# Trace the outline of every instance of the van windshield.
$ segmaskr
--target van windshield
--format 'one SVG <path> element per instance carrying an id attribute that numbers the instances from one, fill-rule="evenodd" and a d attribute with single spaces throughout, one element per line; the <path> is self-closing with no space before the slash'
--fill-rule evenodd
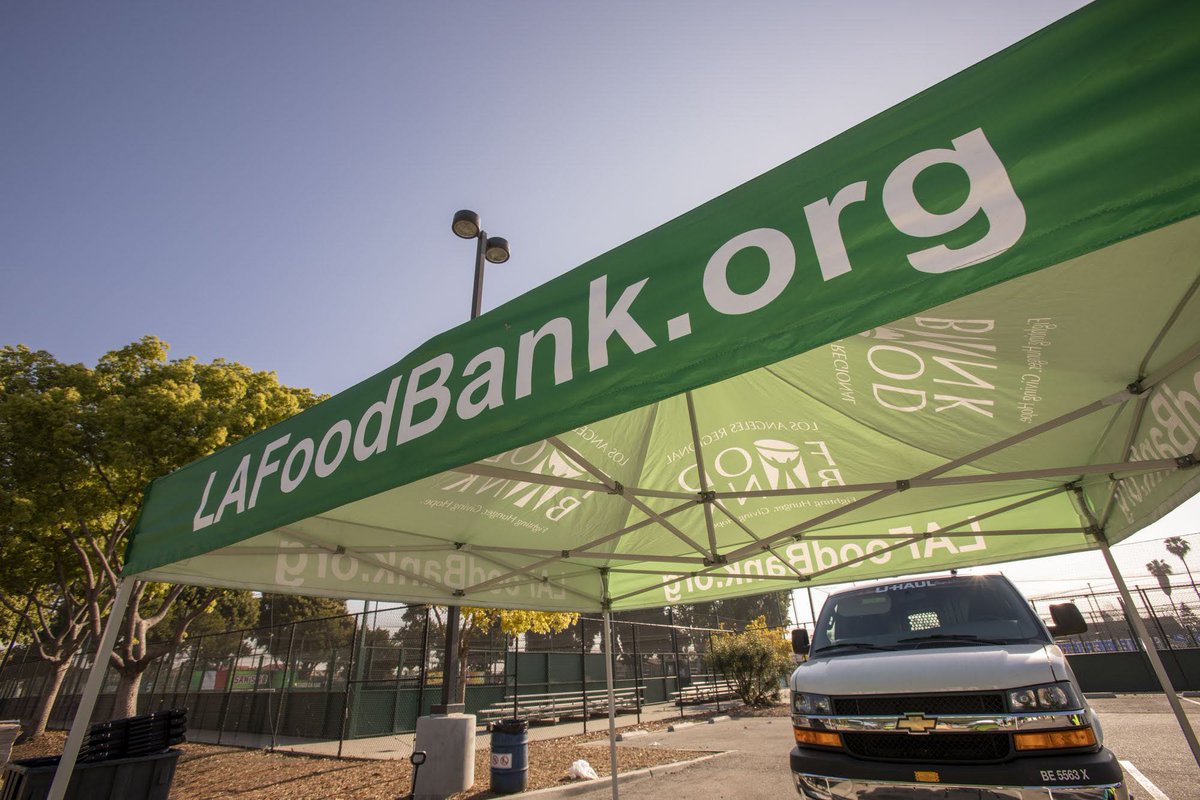
<path id="1" fill-rule="evenodd" d="M 964 576 L 896 583 L 843 593 L 830 598 L 823 609 L 813 639 L 811 654 L 838 655 L 870 650 L 968 646 L 983 644 L 1048 643 L 1052 641 L 1026 601 L 1006 580 L 997 576 Z"/>

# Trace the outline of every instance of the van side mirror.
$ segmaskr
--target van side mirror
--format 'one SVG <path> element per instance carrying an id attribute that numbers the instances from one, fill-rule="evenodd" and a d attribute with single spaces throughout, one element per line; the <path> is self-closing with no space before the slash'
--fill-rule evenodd
<path id="1" fill-rule="evenodd" d="M 1049 632 L 1055 637 L 1086 633 L 1088 626 L 1079 609 L 1072 603 L 1050 605 L 1049 610 L 1054 624 L 1049 627 Z"/>
<path id="2" fill-rule="evenodd" d="M 805 627 L 791 630 L 792 649 L 795 654 L 804 655 L 808 652 L 810 645 L 809 635 Z"/>

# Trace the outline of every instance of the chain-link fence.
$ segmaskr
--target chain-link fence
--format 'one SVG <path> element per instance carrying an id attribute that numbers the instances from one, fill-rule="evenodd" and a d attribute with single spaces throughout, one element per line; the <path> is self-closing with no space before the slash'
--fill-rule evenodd
<path id="1" fill-rule="evenodd" d="M 311 740 L 342 741 L 414 730 L 417 719 L 443 700 L 444 607 L 368 604 L 361 613 L 193 637 L 151 664 L 138 687 L 139 712 L 187 706 L 192 739 L 261 747 Z M 508 636 L 495 628 L 484 632 L 466 625 L 461 652 L 466 711 L 484 716 L 533 696 L 571 697 L 585 726 L 605 686 L 601 619 L 586 617 L 562 632 Z M 613 614 L 612 642 L 616 688 L 634 699 L 631 710 L 639 714 L 644 706 L 700 696 L 694 689 L 719 682 L 705 663 L 711 637 L 718 630 L 743 629 L 750 620 L 737 617 L 737 606 L 684 606 Z M 1200 550 L 1200 535 L 1190 535 L 1115 547 L 1113 551 L 1129 580 L 1135 606 L 1179 689 L 1200 687 L 1200 593 L 1186 557 L 1192 548 Z M 1097 572 L 1094 586 L 1033 596 L 1033 603 L 1045 620 L 1053 603 L 1074 602 L 1090 625 L 1086 633 L 1059 641 L 1089 689 L 1118 689 L 1111 677 L 1123 669 L 1128 690 L 1151 691 L 1157 687 L 1129 623 L 1120 594 Z M 0 718 L 31 718 L 40 699 L 54 686 L 56 669 L 29 649 L 9 643 L 0 672 Z M 65 727 L 73 717 L 93 656 L 81 652 L 63 670 L 61 690 L 49 716 L 49 727 Z M 109 716 L 114 703 L 118 674 L 109 668 L 95 717 Z M 771 628 L 789 628 L 786 603 L 767 605 L 766 622 Z M 1083 663 L 1100 654 L 1113 654 L 1112 659 Z M 1036 585 L 1021 584 L 1026 594 L 1035 595 Z"/>
<path id="2" fill-rule="evenodd" d="M 265 748 L 307 740 L 347 740 L 415 730 L 416 720 L 441 701 L 445 608 L 425 606 L 368 607 L 361 613 L 193 637 L 155 662 L 144 672 L 138 690 L 138 713 L 178 707 L 189 708 L 189 736 L 194 740 Z M 508 636 L 498 630 L 479 631 L 468 624 L 463 631 L 460 655 L 467 713 L 497 712 L 530 696 L 573 697 L 578 705 L 571 714 L 587 726 L 589 717 L 607 712 L 596 697 L 606 688 L 601 619 L 584 617 L 562 632 Z M 717 682 L 704 661 L 715 627 L 672 625 L 675 610 L 657 612 L 666 622 L 646 622 L 614 615 L 612 639 L 615 686 L 634 697 L 633 712 L 639 715 L 644 705 L 679 701 L 684 688 Z M 0 676 L 0 718 L 29 718 L 53 679 L 54 668 L 28 650 L 12 650 Z M 70 663 L 49 719 L 49 727 L 66 727 L 74 716 L 93 655 L 80 652 Z M 110 716 L 116 695 L 118 675 L 109 667 L 94 717 Z M 693 614 L 689 621 L 711 621 L 726 629 L 744 627 L 745 621 Z M 681 716 L 689 705 L 679 702 Z"/>
<path id="3" fill-rule="evenodd" d="M 1049 605 L 1071 602 L 1078 607 L 1088 624 L 1087 633 L 1060 638 L 1058 643 L 1066 653 L 1132 652 L 1140 649 L 1120 593 L 1115 590 L 1085 590 L 1057 596 L 1036 598 L 1033 602 L 1044 618 L 1049 618 Z M 1160 587 L 1139 586 L 1130 589 L 1135 611 L 1140 616 L 1157 649 L 1166 651 L 1200 647 L 1200 617 L 1192 610 L 1200 607 L 1200 591 L 1195 587 L 1173 586 L 1169 593 Z M 1191 595 L 1190 603 L 1180 595 Z"/>

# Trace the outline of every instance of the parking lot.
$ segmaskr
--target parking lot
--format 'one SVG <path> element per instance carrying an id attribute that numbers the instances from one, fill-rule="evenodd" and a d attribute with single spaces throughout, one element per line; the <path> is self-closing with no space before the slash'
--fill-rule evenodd
<path id="1" fill-rule="evenodd" d="M 726 753 L 683 769 L 627 782 L 620 788 L 620 795 L 631 800 L 677 800 L 682 797 L 700 796 L 728 800 L 754 800 L 765 797 L 796 797 L 789 772 L 787 755 L 793 741 L 788 718 L 755 718 L 694 725 L 672 732 L 661 732 L 629 741 L 627 745 L 642 747 L 658 744 L 664 747 L 712 751 Z M 1165 699 L 1162 695 L 1124 695 L 1090 701 L 1100 716 L 1107 745 L 1124 765 L 1129 785 L 1135 797 L 1150 800 L 1200 800 L 1200 773 Z M 1183 703 L 1194 728 L 1200 727 L 1200 701 L 1183 697 Z M 611 791 L 606 785 L 586 794 Z M 598 752 L 596 758 L 607 757 Z"/>

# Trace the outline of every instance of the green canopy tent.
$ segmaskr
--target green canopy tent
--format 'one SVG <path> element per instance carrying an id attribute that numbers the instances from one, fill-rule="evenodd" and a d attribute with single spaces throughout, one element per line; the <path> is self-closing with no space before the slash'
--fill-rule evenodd
<path id="1" fill-rule="evenodd" d="M 1200 5 L 1100 2 L 702 206 L 424 345 L 390 368 L 306 412 L 152 483 L 128 549 L 124 575 L 143 579 L 365 599 L 606 612 L 1099 548 L 1124 589 L 1108 549 L 1200 491 L 1200 217 Z"/>

